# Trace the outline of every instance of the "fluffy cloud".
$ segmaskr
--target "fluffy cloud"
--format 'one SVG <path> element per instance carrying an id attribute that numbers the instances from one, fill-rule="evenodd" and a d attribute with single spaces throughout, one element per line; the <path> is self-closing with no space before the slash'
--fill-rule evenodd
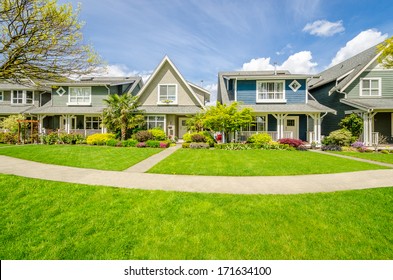
<path id="1" fill-rule="evenodd" d="M 288 70 L 292 73 L 302 73 L 300 74 L 316 73 L 316 68 L 318 64 L 312 61 L 312 53 L 309 51 L 302 51 L 292 55 L 285 61 L 280 65 L 276 65 L 277 69 Z M 249 71 L 274 70 L 274 65 L 270 62 L 272 58 L 268 57 L 269 58 L 261 58 L 251 59 L 251 61 L 243 64 L 242 70 Z"/>
<path id="2" fill-rule="evenodd" d="M 317 20 L 312 23 L 308 23 L 303 29 L 304 32 L 308 32 L 312 35 L 318 36 L 321 37 L 328 37 L 332 36 L 337 33 L 343 32 L 346 29 L 343 27 L 343 23 L 342 20 L 335 22 L 330 22 L 326 20 Z"/>
<path id="3" fill-rule="evenodd" d="M 216 104 L 217 98 L 217 84 L 209 84 L 205 86 L 204 85 L 204 89 L 208 90 L 211 94 L 210 98 L 210 102 L 205 105 L 210 106 L 214 106 Z"/>
<path id="4" fill-rule="evenodd" d="M 363 31 L 351 40 L 347 42 L 345 46 L 340 49 L 332 60 L 329 66 L 330 67 L 339 63 L 365 50 L 384 41 L 388 36 L 387 34 L 383 34 L 375 29 L 367 29 L 369 30 Z"/>

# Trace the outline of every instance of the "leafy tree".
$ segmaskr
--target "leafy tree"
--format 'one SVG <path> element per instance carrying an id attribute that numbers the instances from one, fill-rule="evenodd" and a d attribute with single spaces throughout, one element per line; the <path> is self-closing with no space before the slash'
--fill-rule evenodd
<path id="1" fill-rule="evenodd" d="M 12 133 L 17 133 L 19 124 L 18 125 L 18 120 L 25 120 L 25 117 L 21 114 L 17 114 L 19 115 L 11 115 L 0 122 L 0 128 L 4 129 Z M 23 123 L 21 127 L 24 128 L 26 124 Z"/>
<path id="2" fill-rule="evenodd" d="M 340 121 L 339 126 L 342 128 L 344 128 L 351 132 L 352 135 L 356 138 L 358 138 L 361 134 L 363 130 L 363 119 L 357 115 L 353 113 L 344 118 Z"/>
<path id="3" fill-rule="evenodd" d="M 187 119 L 186 124 L 189 130 L 199 132 L 203 130 L 203 124 L 205 116 L 205 112 L 201 112 L 191 116 Z"/>
<path id="4" fill-rule="evenodd" d="M 89 74 L 97 69 L 101 64 L 101 59 L 93 50 L 91 46 L 82 43 L 83 38 L 81 30 L 83 25 L 78 19 L 80 10 L 79 5 L 75 12 L 70 4 L 57 5 L 57 0 L 1 0 L 0 5 L 0 78 L 11 82 L 24 83 L 28 80 L 47 80 L 56 81 L 63 80 L 65 76 Z"/>
<path id="5" fill-rule="evenodd" d="M 121 95 L 115 94 L 111 95 L 103 101 L 109 106 L 103 111 L 103 124 L 109 129 L 113 131 L 120 130 L 121 132 L 121 140 L 125 140 L 126 136 L 127 129 L 131 129 L 143 124 L 144 122 L 144 116 L 142 115 L 142 111 L 138 110 L 139 105 L 137 96 L 133 96 L 129 93 Z"/>
<path id="6" fill-rule="evenodd" d="M 381 53 L 381 54 L 378 58 L 378 62 L 384 64 L 382 65 L 386 68 L 393 68 L 393 37 L 387 38 L 384 42 L 379 45 L 378 44 L 378 49 Z"/>

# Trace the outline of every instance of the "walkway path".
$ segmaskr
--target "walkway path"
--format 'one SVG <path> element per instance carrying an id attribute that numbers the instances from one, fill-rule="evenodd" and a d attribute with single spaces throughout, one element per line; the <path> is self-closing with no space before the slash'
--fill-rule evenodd
<path id="1" fill-rule="evenodd" d="M 0 173 L 17 175 L 26 177 L 83 184 L 156 190 L 166 190 L 195 192 L 250 194 L 289 194 L 323 192 L 393 186 L 393 169 L 389 169 L 332 174 L 289 176 L 256 176 L 238 177 L 171 175 L 126 172 L 116 171 L 105 171 L 38 163 L 0 155 Z"/>

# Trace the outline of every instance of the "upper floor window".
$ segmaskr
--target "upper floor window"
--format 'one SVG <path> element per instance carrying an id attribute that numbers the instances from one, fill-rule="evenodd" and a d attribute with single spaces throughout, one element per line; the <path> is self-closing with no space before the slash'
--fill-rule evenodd
<path id="1" fill-rule="evenodd" d="M 13 90 L 12 92 L 12 96 L 11 103 L 14 104 L 33 104 L 33 100 L 34 100 L 33 96 L 33 91 L 19 90 Z"/>
<path id="2" fill-rule="evenodd" d="M 364 78 L 360 80 L 360 96 L 381 96 L 381 78 Z"/>
<path id="3" fill-rule="evenodd" d="M 69 99 L 67 105 L 91 105 L 91 87 L 70 87 L 69 90 Z"/>
<path id="4" fill-rule="evenodd" d="M 2 91 L 0 91 L 0 102 L 4 101 L 4 92 Z"/>
<path id="5" fill-rule="evenodd" d="M 257 84 L 257 102 L 285 102 L 285 98 L 284 81 L 258 81 Z"/>
<path id="6" fill-rule="evenodd" d="M 177 104 L 177 85 L 175 84 L 163 84 L 159 85 L 158 99 L 158 103 L 161 104 Z"/>

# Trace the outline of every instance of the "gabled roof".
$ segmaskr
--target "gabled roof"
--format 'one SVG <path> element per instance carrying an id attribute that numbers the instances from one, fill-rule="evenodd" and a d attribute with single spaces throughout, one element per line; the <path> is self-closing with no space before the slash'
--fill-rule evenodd
<path id="1" fill-rule="evenodd" d="M 314 89 L 324 85 L 331 82 L 336 81 L 336 85 L 329 92 L 329 94 L 335 91 L 343 92 L 367 67 L 377 59 L 380 54 L 378 51 L 376 46 L 374 46 L 334 66 L 327 69 L 319 74 L 320 78 L 316 78 L 312 79 L 309 83 L 309 89 Z"/>
<path id="2" fill-rule="evenodd" d="M 169 58 L 168 56 L 165 56 L 157 67 L 149 78 L 145 85 L 143 87 L 136 96 L 142 96 L 145 92 L 146 90 L 155 78 L 160 72 L 163 67 L 164 67 L 165 63 L 168 63 L 170 66 L 175 72 L 184 84 L 185 85 L 187 89 L 195 99 L 202 108 L 205 108 L 204 103 L 203 105 L 200 99 L 199 99 L 197 95 L 192 88 L 192 87 L 196 87 L 195 85 L 191 85 L 190 83 L 186 81 L 179 71 L 173 63 Z M 206 90 L 199 87 L 197 88 L 209 94 L 209 100 L 210 98 L 210 93 Z"/>
<path id="3" fill-rule="evenodd" d="M 351 106 L 361 110 L 392 110 L 393 108 L 393 99 L 391 98 L 357 98 L 355 99 L 341 99 L 340 102 Z"/>

